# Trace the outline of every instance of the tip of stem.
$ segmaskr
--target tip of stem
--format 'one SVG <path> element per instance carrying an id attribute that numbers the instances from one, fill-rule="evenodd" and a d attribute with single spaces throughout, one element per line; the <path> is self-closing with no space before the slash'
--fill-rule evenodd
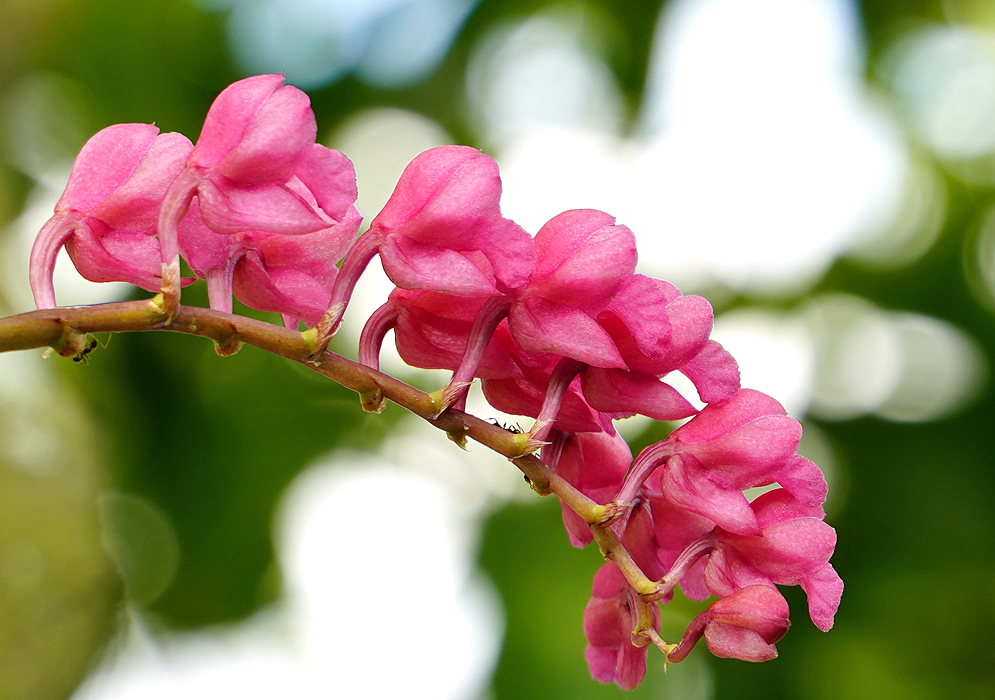
<path id="1" fill-rule="evenodd" d="M 514 453 L 508 457 L 514 459 L 532 454 L 536 452 L 549 443 L 545 441 L 533 439 L 530 433 L 519 433 L 511 435 L 514 448 Z"/>

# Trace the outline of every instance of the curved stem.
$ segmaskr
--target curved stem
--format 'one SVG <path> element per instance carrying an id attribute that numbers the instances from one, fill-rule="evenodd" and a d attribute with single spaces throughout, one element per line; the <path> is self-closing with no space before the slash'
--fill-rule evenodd
<path id="1" fill-rule="evenodd" d="M 658 467 L 666 462 L 674 453 L 672 446 L 666 440 L 654 444 L 642 450 L 632 463 L 627 471 L 619 491 L 614 500 L 618 505 L 631 504 L 645 481 Z"/>
<path id="2" fill-rule="evenodd" d="M 584 367 L 584 363 L 568 357 L 564 357 L 559 360 L 551 375 L 540 411 L 533 426 L 528 435 L 531 440 L 537 443 L 543 442 L 553 426 L 565 395 L 571 383 Z"/>
<path id="3" fill-rule="evenodd" d="M 171 184 L 163 198 L 159 211 L 157 228 L 162 262 L 162 302 L 168 318 L 172 318 L 179 308 L 181 283 L 180 274 L 180 262 L 178 238 L 179 223 L 186 214 L 196 193 L 200 177 L 196 171 L 184 169 Z"/>
<path id="4" fill-rule="evenodd" d="M 326 350 L 316 354 L 307 334 L 262 321 L 204 308 L 179 306 L 171 318 L 161 295 L 149 300 L 40 310 L 0 319 L 0 352 L 47 347 L 65 348 L 67 335 L 95 333 L 165 330 L 209 338 L 229 348 L 245 343 L 298 362 L 362 395 L 376 392 L 451 435 L 464 435 L 510 459 L 522 472 L 539 495 L 553 494 L 588 523 L 602 553 L 617 565 L 635 591 L 649 602 L 658 588 L 658 583 L 646 577 L 609 526 L 602 525 L 605 509 L 573 486 L 534 455 L 522 455 L 520 436 L 467 413 L 451 408 L 438 415 L 432 396 L 392 377 Z"/>
<path id="5" fill-rule="evenodd" d="M 36 307 L 40 309 L 55 308 L 56 304 L 53 277 L 57 254 L 73 234 L 76 223 L 72 218 L 61 214 L 56 214 L 48 220 L 39 233 L 30 252 L 29 275 L 30 286 Z"/>
<path id="6" fill-rule="evenodd" d="M 364 326 L 359 340 L 358 359 L 361 364 L 375 370 L 379 370 L 379 358 L 386 333 L 395 327 L 398 317 L 398 310 L 392 302 L 388 301 L 377 309 L 370 317 Z"/>
<path id="7" fill-rule="evenodd" d="M 378 253 L 382 240 L 380 232 L 369 229 L 353 242 L 343 259 L 332 289 L 328 307 L 316 327 L 317 354 L 324 350 L 339 328 L 346 309 L 360 277 L 374 256 Z"/>

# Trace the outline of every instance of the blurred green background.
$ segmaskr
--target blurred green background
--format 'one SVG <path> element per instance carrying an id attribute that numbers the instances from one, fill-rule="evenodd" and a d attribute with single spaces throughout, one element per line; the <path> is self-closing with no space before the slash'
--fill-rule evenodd
<path id="1" fill-rule="evenodd" d="M 703 647 L 664 674 L 661 657 L 651 653 L 647 680 L 633 698 L 995 698 L 995 401 L 988 382 L 995 333 L 995 4 L 982 0 L 783 0 L 579 1 L 467 0 L 0 0 L 0 312 L 29 311 L 25 260 L 32 236 L 51 211 L 76 151 L 93 132 L 113 122 L 151 122 L 194 139 L 213 97 L 230 82 L 253 72 L 281 72 L 311 95 L 323 143 L 343 150 L 356 162 L 364 217 L 372 219 L 406 161 L 423 148 L 449 141 L 482 147 L 503 166 L 510 216 L 532 230 L 565 207 L 603 207 L 640 235 L 641 268 L 710 298 L 717 312 L 716 336 L 740 359 L 746 383 L 776 395 L 807 427 L 802 451 L 825 467 L 832 486 L 828 517 L 840 536 L 834 563 L 847 585 L 835 629 L 823 635 L 807 620 L 801 591 L 787 591 L 794 624 L 774 662 L 757 665 L 711 658 Z M 397 410 L 366 417 L 351 393 L 252 347 L 225 359 L 200 339 L 147 333 L 115 336 L 85 366 L 26 352 L 0 358 L 0 698 L 65 698 L 116 649 L 139 618 L 150 645 L 197 639 L 221 659 L 245 625 L 288 601 L 288 574 L 278 563 L 273 529 L 288 485 L 310 465 L 334 455 L 372 455 L 409 427 Z M 589 679 L 580 622 L 599 554 L 570 548 L 555 503 L 530 497 L 493 474 L 439 468 L 455 449 L 442 436 L 419 437 L 393 452 L 398 466 L 462 481 L 467 552 L 477 556 L 456 579 L 483 581 L 499 651 L 482 651 L 473 672 L 454 669 L 455 657 L 423 628 L 394 626 L 425 604 L 409 588 L 420 576 L 384 553 L 341 603 L 361 609 L 377 632 L 331 629 L 344 645 L 359 639 L 377 671 L 358 680 L 360 691 L 322 685 L 317 697 L 385 697 L 384 683 L 406 654 L 423 653 L 425 697 L 593 699 L 625 694 Z M 357 493 L 326 542 L 330 582 L 356 573 L 358 548 L 380 546 L 363 536 L 388 509 L 415 534 L 422 523 L 419 503 L 391 507 L 375 491 Z M 66 263 L 57 288 L 62 303 L 101 301 L 132 293 L 73 282 Z M 85 698 L 164 697 L 133 679 L 91 688 Z M 679 599 L 664 614 L 664 632 L 676 638 L 697 607 Z M 639 424 L 626 428 L 634 451 L 665 435 L 666 426 Z M 434 547 L 412 535 L 414 560 L 432 561 Z M 382 301 L 372 283 L 352 322 Z M 355 330 L 345 329 L 335 349 L 354 357 Z M 410 381 L 436 389 L 444 378 L 421 372 Z M 183 294 L 186 303 L 207 303 L 199 284 Z M 471 675 L 461 686 L 438 680 Z M 290 680 L 278 695 L 296 698 Z"/>

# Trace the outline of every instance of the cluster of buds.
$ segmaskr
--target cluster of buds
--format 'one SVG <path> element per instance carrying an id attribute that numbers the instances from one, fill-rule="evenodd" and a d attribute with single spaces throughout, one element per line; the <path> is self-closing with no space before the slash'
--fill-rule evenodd
<path id="1" fill-rule="evenodd" d="M 451 370 L 452 380 L 432 397 L 437 414 L 464 407 L 468 389 L 477 378 L 489 403 L 501 411 L 536 418 L 530 430 L 516 437 L 523 455 L 537 452 L 549 469 L 599 505 L 595 518 L 564 505 L 564 521 L 572 544 L 583 547 L 609 529 L 618 545 L 596 576 L 584 620 L 591 671 L 597 679 L 631 689 L 643 680 L 648 645 L 660 646 L 669 662 L 681 661 L 702 636 L 714 655 L 757 661 L 769 660 L 788 625 L 788 608 L 776 585 L 801 585 L 808 596 L 810 617 L 820 630 L 832 627 L 843 584 L 829 563 L 836 535 L 823 519 L 827 485 L 818 466 L 796 454 L 802 428 L 772 397 L 740 387 L 737 363 L 711 336 L 713 310 L 704 298 L 684 295 L 671 283 L 637 274 L 633 232 L 602 211 L 574 209 L 555 216 L 533 236 L 500 213 L 501 181 L 495 161 L 473 148 L 449 145 L 424 152 L 408 164 L 387 204 L 361 236 L 354 169 L 343 154 L 315 143 L 316 123 L 307 96 L 274 74 L 240 80 L 222 92 L 210 109 L 197 142 L 140 123 L 104 128 L 83 147 L 54 216 L 41 231 L 31 255 L 31 284 L 38 308 L 55 307 L 52 275 L 57 253 L 64 245 L 81 275 L 93 281 L 126 281 L 161 294 L 168 315 L 180 304 L 180 257 L 198 278 L 206 278 L 211 308 L 231 313 L 233 296 L 251 308 L 279 313 L 291 329 L 304 323 L 316 353 L 322 351 L 338 328 L 358 279 L 375 255 L 397 288 L 365 324 L 358 350 L 359 362 L 377 370 L 382 341 L 392 329 L 399 354 L 412 367 Z M 677 585 L 691 599 L 717 598 L 674 644 L 660 639 L 660 605 L 669 602 Z M 636 414 L 684 424 L 634 458 L 613 422 Z M 665 379 L 677 371 L 691 381 L 704 408 L 699 410 Z M 750 502 L 747 489 L 770 487 Z"/>

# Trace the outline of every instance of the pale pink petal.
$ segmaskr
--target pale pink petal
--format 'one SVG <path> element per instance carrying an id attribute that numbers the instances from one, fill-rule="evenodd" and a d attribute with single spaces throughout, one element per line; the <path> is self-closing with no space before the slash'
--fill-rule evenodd
<path id="1" fill-rule="evenodd" d="M 381 246 L 380 251 L 381 260 L 385 271 L 394 283 L 403 288 L 440 292 L 460 296 L 488 297 L 498 293 L 492 277 L 487 275 L 468 257 L 453 249 L 426 245 L 400 236 L 389 236 Z"/>
<path id="2" fill-rule="evenodd" d="M 230 85 L 217 96 L 209 110 L 196 145 L 189 161 L 190 165 L 205 169 L 212 168 L 237 147 L 263 104 L 284 82 L 283 75 L 255 75 Z"/>
<path id="3" fill-rule="evenodd" d="M 167 133 L 156 136 L 126 181 L 88 213 L 114 228 L 127 227 L 155 232 L 160 204 L 167 189 L 183 169 L 184 163 L 193 146 L 185 136 L 177 133 Z"/>
<path id="4" fill-rule="evenodd" d="M 293 169 L 315 141 L 317 130 L 316 121 L 307 95 L 295 87 L 284 85 L 276 89 L 259 107 L 252 117 L 234 148 L 212 167 L 213 171 L 236 182 L 249 185 L 285 180 L 291 176 Z M 233 118 L 240 118 L 244 114 L 236 113 Z M 202 132 L 198 145 L 204 137 Z"/>
<path id="5" fill-rule="evenodd" d="M 545 224 L 535 236 L 536 262 L 528 283 L 530 293 L 560 304 L 574 306 L 593 314 L 599 314 L 609 302 L 621 284 L 634 273 L 636 260 L 635 238 L 627 227 L 614 224 L 614 218 L 602 212 L 593 210 L 571 210 L 558 215 Z"/>
<path id="6" fill-rule="evenodd" d="M 358 194 L 355 170 L 351 161 L 342 153 L 319 144 L 312 143 L 294 169 L 294 173 L 314 197 L 318 207 L 335 221 L 342 222 L 359 216 L 354 205 Z"/>

